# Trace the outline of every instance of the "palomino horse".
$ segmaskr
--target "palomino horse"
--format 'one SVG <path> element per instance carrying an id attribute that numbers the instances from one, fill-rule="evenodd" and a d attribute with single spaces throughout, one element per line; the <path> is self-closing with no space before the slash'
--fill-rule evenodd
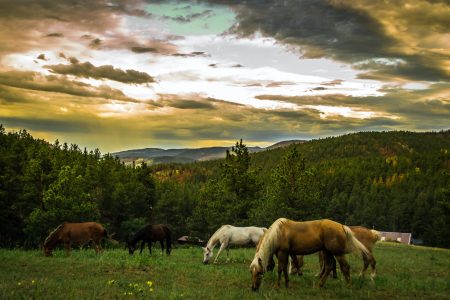
<path id="1" fill-rule="evenodd" d="M 202 248 L 204 255 L 203 263 L 207 265 L 213 256 L 213 250 L 220 242 L 220 248 L 213 262 L 216 263 L 219 256 L 224 249 L 228 250 L 227 251 L 227 259 L 229 255 L 229 248 L 231 245 L 244 246 L 254 244 L 252 245 L 257 245 L 267 229 L 259 227 L 237 227 L 230 225 L 223 225 L 212 235 L 208 242 L 206 246 Z"/>
<path id="2" fill-rule="evenodd" d="M 171 232 L 167 225 L 163 224 L 154 224 L 152 225 L 147 225 L 136 232 L 130 241 L 128 241 L 127 246 L 130 254 L 133 254 L 137 247 L 136 246 L 137 242 L 142 241 L 141 245 L 140 254 L 141 254 L 146 243 L 148 243 L 149 251 L 151 255 L 151 246 L 152 242 L 159 241 L 161 246 L 162 251 L 164 251 L 164 241 L 166 241 L 166 252 L 169 256 L 172 248 L 171 243 L 172 243 L 171 236 Z"/>
<path id="3" fill-rule="evenodd" d="M 376 275 L 376 261 L 373 255 L 373 249 L 375 244 L 381 239 L 381 235 L 378 231 L 361 226 L 348 226 L 352 231 L 353 235 L 367 248 L 372 255 L 369 259 L 369 261 L 364 261 L 364 265 L 362 271 L 360 272 L 360 276 L 363 277 L 367 268 L 370 264 L 372 271 L 371 276 L 372 280 Z M 301 276 L 301 268 L 303 264 L 303 256 L 296 256 L 299 261 L 299 269 L 293 269 L 291 263 L 291 269 L 289 273 L 294 274 L 298 272 Z M 323 252 L 319 252 L 319 259 L 320 271 L 318 275 L 323 274 L 324 270 L 324 259 Z M 336 262 L 333 257 L 333 266 L 332 273 L 334 278 L 338 277 L 337 276 L 336 267 Z"/>
<path id="4" fill-rule="evenodd" d="M 76 244 L 81 245 L 92 240 L 95 245 L 96 254 L 102 250 L 100 242 L 102 238 L 106 238 L 114 242 L 118 242 L 111 238 L 101 224 L 95 222 L 73 223 L 67 223 L 65 222 L 58 226 L 54 231 L 49 234 L 44 243 L 44 252 L 45 256 L 51 256 L 53 248 L 59 243 L 62 242 L 67 253 L 70 253 L 72 244 Z"/>
<path id="5" fill-rule="evenodd" d="M 295 255 L 307 255 L 320 251 L 324 251 L 325 271 L 320 280 L 319 287 L 323 286 L 332 268 L 332 260 L 333 254 L 337 259 L 348 285 L 350 282 L 350 267 L 345 258 L 345 254 L 353 252 L 369 258 L 371 255 L 364 245 L 356 239 L 348 227 L 328 219 L 302 222 L 297 222 L 283 218 L 280 218 L 273 223 L 265 234 L 250 266 L 250 271 L 252 275 L 252 288 L 254 291 L 258 289 L 261 283 L 263 274 L 267 269 L 269 263 L 274 254 L 278 256 L 278 275 L 277 286 L 280 286 L 281 275 L 284 271 L 285 282 L 285 286 L 288 287 L 288 275 L 287 268 L 289 255 L 294 259 L 294 263 L 297 267 L 298 263 Z"/>

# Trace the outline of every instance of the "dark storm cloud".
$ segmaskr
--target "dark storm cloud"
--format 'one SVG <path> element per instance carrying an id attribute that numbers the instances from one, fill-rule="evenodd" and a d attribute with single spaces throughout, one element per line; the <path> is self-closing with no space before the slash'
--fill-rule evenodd
<path id="1" fill-rule="evenodd" d="M 102 44 L 102 40 L 98 38 L 95 39 L 94 39 L 90 42 L 89 46 L 93 48 L 97 48 L 98 47 Z"/>
<path id="2" fill-rule="evenodd" d="M 237 15 L 238 21 L 232 31 L 245 36 L 251 36 L 257 32 L 273 37 L 282 42 L 287 44 L 300 46 L 304 56 L 312 58 L 328 57 L 352 63 L 378 58 L 401 59 L 406 63 L 397 65 L 365 64 L 360 66 L 369 71 L 365 78 L 374 77 L 383 80 L 399 77 L 403 78 L 435 81 L 448 80 L 450 75 L 445 63 L 450 59 L 450 44 L 445 35 L 450 29 L 450 5 L 444 1 L 430 2 L 419 0 L 375 1 L 368 0 L 352 1 L 330 0 L 238 0 L 232 1 L 210 0 L 206 2 L 232 5 Z"/>
<path id="3" fill-rule="evenodd" d="M 82 30 L 90 32 L 103 32 L 109 29 L 116 27 L 118 19 L 113 16 L 126 13 L 128 7 L 133 5 L 137 1 L 130 1 L 125 3 L 119 7 L 109 7 L 105 1 L 99 0 L 58 1 L 56 0 L 24 0 L 20 1 L 0 1 L 0 28 L 2 28 L 0 35 L 2 42 L 0 46 L 0 54 L 22 51 L 29 49 L 36 45 L 36 40 L 44 35 L 55 36 L 55 33 L 62 36 L 64 33 L 58 29 L 71 30 Z M 35 35 L 40 32 L 40 36 Z"/>
<path id="4" fill-rule="evenodd" d="M 2 118 L 2 123 L 8 127 L 22 128 L 26 128 L 29 130 L 49 132 L 70 133 L 83 133 L 88 132 L 87 127 L 85 121 L 81 120 L 54 119 L 50 119 L 43 117 L 36 119 L 17 117 L 11 117 L 7 116 Z"/>
<path id="5" fill-rule="evenodd" d="M 149 52 L 153 53 L 157 53 L 158 51 L 157 49 L 152 47 L 147 47 L 135 46 L 130 48 L 131 51 L 137 53 L 147 53 Z"/>
<path id="6" fill-rule="evenodd" d="M 37 57 L 37 59 L 46 61 L 47 60 L 45 54 L 39 54 Z"/>
<path id="7" fill-rule="evenodd" d="M 172 100 L 166 100 L 158 101 L 161 105 L 181 109 L 215 109 L 214 105 L 206 101 L 193 100 L 183 99 L 176 99 Z"/>
<path id="8" fill-rule="evenodd" d="M 15 90 L 11 88 L 0 84 L 0 104 L 5 105 L 20 103 L 32 102 L 34 99 L 29 98 L 19 93 Z"/>
<path id="9" fill-rule="evenodd" d="M 139 39 L 129 35 L 125 35 L 115 30 L 120 27 L 124 16 L 134 16 L 148 19 L 148 14 L 141 10 L 145 2 L 140 0 L 117 0 L 113 4 L 103 0 L 78 0 L 70 1 L 48 0 L 22 0 L 20 1 L 0 1 L 0 57 L 10 53 L 25 52 L 38 46 L 43 47 L 59 46 L 67 39 L 74 38 L 75 33 L 84 39 L 89 40 L 87 45 L 95 49 L 110 47 L 114 48 L 149 47 L 157 49 L 159 53 L 173 52 L 173 45 L 168 45 L 163 41 L 145 41 L 143 45 Z"/>
<path id="10" fill-rule="evenodd" d="M 186 110 L 222 110 L 220 109 L 230 110 L 241 107 L 246 107 L 243 105 L 239 104 L 211 98 L 205 98 L 200 95 L 194 94 L 188 98 L 184 98 L 176 95 L 170 95 L 166 94 L 164 95 L 160 95 L 160 99 L 149 103 L 157 107 L 169 107 Z"/>
<path id="11" fill-rule="evenodd" d="M 134 84 L 151 83 L 155 80 L 147 73 L 129 69 L 125 71 L 121 69 L 115 68 L 111 65 L 105 65 L 97 67 L 89 62 L 79 63 L 74 61 L 69 65 L 64 64 L 52 65 L 44 66 L 52 71 L 52 72 L 65 75 L 74 75 L 80 77 L 99 79 L 108 79 L 120 82 L 127 83 L 136 83 Z"/>
<path id="12" fill-rule="evenodd" d="M 394 125 L 401 126 L 406 126 L 412 129 L 448 128 L 450 124 L 450 83 L 439 83 L 428 86 L 430 87 L 420 90 L 410 90 L 399 87 L 384 88 L 385 96 L 352 97 L 341 95 L 307 96 L 292 97 L 277 95 L 261 95 L 256 98 L 263 100 L 275 100 L 290 103 L 294 103 L 300 106 L 309 105 L 321 105 L 339 107 L 350 107 L 360 109 L 366 111 L 370 111 L 392 116 L 392 118 L 383 117 L 360 120 L 359 121 L 353 118 L 345 118 L 344 124 L 350 128 L 354 128 L 352 124 L 360 126 L 362 124 L 373 126 L 378 126 L 378 128 L 395 128 Z M 278 111 L 273 114 L 281 114 L 287 118 L 295 118 L 298 112 L 297 111 L 289 112 Z"/>
<path id="13" fill-rule="evenodd" d="M 172 56 L 181 57 L 209 57 L 210 55 L 204 52 L 200 51 L 193 51 L 195 52 L 185 53 L 176 53 L 172 54 Z"/>
<path id="14" fill-rule="evenodd" d="M 54 75 L 46 76 L 30 71 L 12 71 L 0 73 L 0 85 L 23 89 L 25 89 L 37 91 L 61 93 L 75 96 L 88 97 L 95 97 L 109 99 L 115 99 L 132 102 L 137 101 L 128 97 L 127 97 L 120 91 L 106 86 L 94 87 L 85 83 L 69 80 L 63 77 L 56 76 Z"/>
<path id="15" fill-rule="evenodd" d="M 49 34 L 48 34 L 44 37 L 63 37 L 63 34 L 61 33 L 51 33 Z"/>
<path id="16" fill-rule="evenodd" d="M 165 16 L 160 17 L 160 18 L 165 19 L 169 19 L 177 22 L 182 24 L 189 23 L 198 19 L 204 18 L 208 18 L 213 16 L 216 14 L 211 10 L 204 10 L 206 11 L 195 13 L 190 14 L 183 16 L 184 15 L 179 15 L 175 17 Z"/>

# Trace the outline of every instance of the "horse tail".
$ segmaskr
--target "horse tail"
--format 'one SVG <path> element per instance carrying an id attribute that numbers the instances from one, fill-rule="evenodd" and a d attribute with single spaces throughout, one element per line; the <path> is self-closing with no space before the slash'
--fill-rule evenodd
<path id="1" fill-rule="evenodd" d="M 166 241 L 166 248 L 167 254 L 170 254 L 172 247 L 171 232 L 168 226 L 164 225 L 162 226 L 164 233 L 165 231 Z"/>
<path id="2" fill-rule="evenodd" d="M 351 252 L 361 256 L 366 259 L 370 259 L 372 256 L 371 252 L 356 238 L 349 227 L 344 225 L 343 228 L 346 235 L 347 243 L 346 251 Z"/>
<path id="3" fill-rule="evenodd" d="M 289 220 L 284 218 L 278 218 L 269 228 L 266 232 L 261 239 L 259 243 L 256 251 L 255 256 L 251 264 L 251 266 L 261 263 L 264 272 L 266 271 L 269 262 L 280 243 L 280 240 L 282 236 L 282 226 Z"/>

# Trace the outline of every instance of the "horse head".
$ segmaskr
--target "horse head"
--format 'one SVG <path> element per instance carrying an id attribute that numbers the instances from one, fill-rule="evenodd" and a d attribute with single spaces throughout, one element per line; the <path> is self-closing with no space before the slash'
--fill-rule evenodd
<path id="1" fill-rule="evenodd" d="M 52 251 L 55 246 L 61 241 L 61 232 L 64 227 L 66 223 L 65 222 L 61 224 L 57 227 L 57 228 L 50 233 L 45 240 L 43 245 L 44 251 L 44 255 L 47 257 L 52 256 Z"/>
<path id="2" fill-rule="evenodd" d="M 256 256 L 255 257 L 250 266 L 250 270 L 252 277 L 252 290 L 256 292 L 259 288 L 261 284 L 264 271 L 261 258 L 260 258 Z"/>
<path id="3" fill-rule="evenodd" d="M 204 264 L 208 264 L 212 257 L 213 257 L 213 253 L 212 249 L 211 249 L 208 247 L 202 247 L 204 256 L 203 262 Z"/>
<path id="4" fill-rule="evenodd" d="M 44 244 L 44 254 L 47 258 L 48 257 L 52 256 L 52 248 L 48 247 L 50 246 L 45 246 Z"/>

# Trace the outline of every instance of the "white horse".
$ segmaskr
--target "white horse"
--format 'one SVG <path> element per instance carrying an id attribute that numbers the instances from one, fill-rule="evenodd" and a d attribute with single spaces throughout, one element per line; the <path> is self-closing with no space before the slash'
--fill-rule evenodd
<path id="1" fill-rule="evenodd" d="M 207 265 L 213 256 L 213 250 L 216 245 L 220 243 L 220 248 L 214 261 L 215 264 L 219 256 L 224 249 L 228 250 L 227 251 L 227 260 L 229 255 L 229 247 L 232 245 L 243 246 L 251 244 L 257 245 L 259 241 L 267 230 L 266 228 L 258 227 L 237 227 L 230 225 L 223 225 L 212 235 L 208 242 L 206 247 L 202 247 L 204 255 L 203 263 Z"/>

